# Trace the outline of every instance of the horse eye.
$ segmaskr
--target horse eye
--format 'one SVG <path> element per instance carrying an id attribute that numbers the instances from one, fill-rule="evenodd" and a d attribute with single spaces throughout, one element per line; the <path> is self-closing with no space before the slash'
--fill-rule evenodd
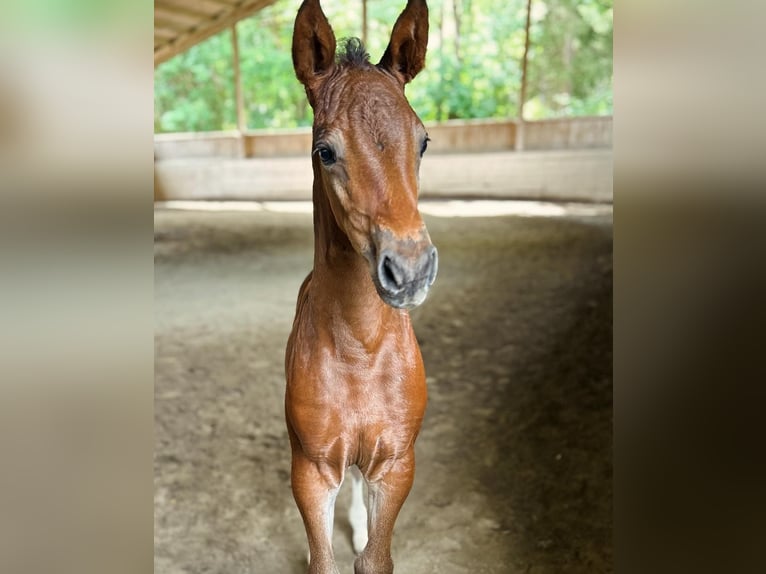
<path id="1" fill-rule="evenodd" d="M 423 141 L 420 153 L 421 157 L 423 156 L 427 149 L 428 143 L 429 140 L 430 142 L 430 138 L 426 137 Z"/>
<path id="2" fill-rule="evenodd" d="M 325 146 L 317 147 L 316 154 L 317 152 L 321 161 L 325 166 L 329 166 L 335 163 L 336 157 L 334 151 L 330 148 Z"/>

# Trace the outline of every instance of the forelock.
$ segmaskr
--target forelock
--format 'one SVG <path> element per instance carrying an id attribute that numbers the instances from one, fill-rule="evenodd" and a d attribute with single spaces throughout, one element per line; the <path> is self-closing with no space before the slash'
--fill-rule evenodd
<path id="1" fill-rule="evenodd" d="M 359 38 L 354 37 L 341 40 L 341 48 L 337 53 L 337 61 L 338 65 L 345 67 L 362 68 L 371 66 L 370 61 L 370 57 L 362 41 Z"/>

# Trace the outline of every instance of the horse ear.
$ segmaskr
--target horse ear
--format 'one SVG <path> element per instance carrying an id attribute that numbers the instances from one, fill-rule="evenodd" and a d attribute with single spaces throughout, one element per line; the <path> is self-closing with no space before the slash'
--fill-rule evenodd
<path id="1" fill-rule="evenodd" d="M 403 85 L 409 82 L 424 68 L 428 38 L 428 8 L 425 0 L 408 0 L 407 6 L 398 18 L 394 26 L 389 44 L 378 66 L 392 73 Z"/>
<path id="2" fill-rule="evenodd" d="M 292 50 L 292 55 L 295 73 L 298 79 L 306 88 L 310 101 L 313 106 L 313 93 L 320 83 L 323 77 L 333 68 L 336 46 L 336 40 L 332 29 L 320 5 L 319 0 L 304 0 L 297 14 L 294 27 Z"/>

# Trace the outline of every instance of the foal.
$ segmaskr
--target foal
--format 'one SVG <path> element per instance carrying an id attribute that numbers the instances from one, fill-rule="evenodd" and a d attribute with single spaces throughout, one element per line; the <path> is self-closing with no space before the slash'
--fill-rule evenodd
<path id="1" fill-rule="evenodd" d="M 336 61 L 334 34 L 317 0 L 304 0 L 295 22 L 292 53 L 296 75 L 304 86 L 314 113 L 313 142 L 314 268 L 300 287 L 295 318 L 286 353 L 286 418 L 292 453 L 292 490 L 306 528 L 310 553 L 309 574 L 337 574 L 331 542 L 335 499 L 349 466 L 354 480 L 349 518 L 352 524 L 356 574 L 388 574 L 394 571 L 390 551 L 394 521 L 411 488 L 414 475 L 414 447 L 427 403 L 423 362 L 407 311 L 423 302 L 437 273 L 437 255 L 417 208 L 419 164 L 428 140 L 425 128 L 404 97 L 404 86 L 424 67 L 428 30 L 428 10 L 424 0 L 410 0 L 395 24 L 389 45 L 379 65 L 372 65 L 359 40 L 351 40 Z M 362 476 L 368 485 L 369 520 L 362 498 Z"/>

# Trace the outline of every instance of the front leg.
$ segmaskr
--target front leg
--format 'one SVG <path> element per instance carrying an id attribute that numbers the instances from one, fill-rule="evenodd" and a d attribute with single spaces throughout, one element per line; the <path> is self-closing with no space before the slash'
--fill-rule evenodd
<path id="1" fill-rule="evenodd" d="M 391 546 L 394 524 L 401 508 L 409 493 L 413 483 L 415 466 L 414 461 L 414 451 L 412 447 L 404 456 L 397 460 L 384 476 L 373 482 L 368 483 L 369 489 L 369 540 L 363 552 L 356 560 L 354 566 L 355 574 L 392 574 L 394 569 L 391 554 Z"/>
<path id="2" fill-rule="evenodd" d="M 293 494 L 303 520 L 307 535 L 309 547 L 309 563 L 308 574 L 338 574 L 332 547 L 332 535 L 335 503 L 341 480 L 335 480 L 329 470 L 310 460 L 299 448 L 293 448 L 291 482 Z"/>

